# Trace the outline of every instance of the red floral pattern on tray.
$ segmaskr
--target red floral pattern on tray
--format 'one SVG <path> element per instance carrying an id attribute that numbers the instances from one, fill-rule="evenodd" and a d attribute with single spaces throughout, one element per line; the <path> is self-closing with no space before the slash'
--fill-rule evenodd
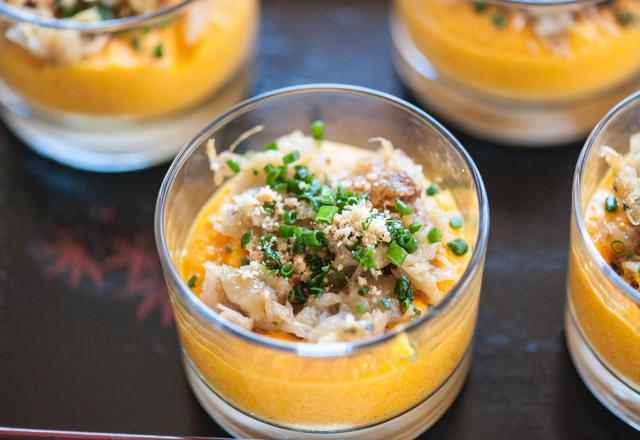
<path id="1" fill-rule="evenodd" d="M 136 318 L 141 321 L 149 317 L 157 310 L 159 318 L 164 326 L 170 326 L 174 321 L 170 302 L 155 249 L 152 236 L 142 233 L 137 233 L 131 236 L 101 237 L 93 237 L 89 240 L 85 238 L 78 231 L 54 226 L 50 231 L 49 236 L 37 247 L 36 256 L 41 262 L 43 276 L 48 279 L 61 279 L 72 289 L 90 289 L 98 291 L 116 291 L 114 298 L 121 300 L 129 300 L 133 298 L 137 300 Z"/>

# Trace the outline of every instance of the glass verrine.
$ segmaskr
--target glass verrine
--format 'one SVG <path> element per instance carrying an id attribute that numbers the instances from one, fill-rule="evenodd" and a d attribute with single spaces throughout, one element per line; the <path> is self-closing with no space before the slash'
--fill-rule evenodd
<path id="1" fill-rule="evenodd" d="M 156 214 L 156 239 L 174 310 L 181 343 L 186 374 L 194 392 L 208 413 L 232 434 L 245 437 L 272 438 L 349 438 L 365 434 L 369 438 L 413 438 L 432 424 L 441 416 L 459 392 L 469 367 L 472 337 L 476 319 L 489 224 L 487 199 L 481 178 L 473 162 L 458 141 L 429 115 L 398 99 L 372 90 L 339 85 L 313 85 L 278 90 L 242 103 L 210 124 L 183 149 L 170 168 L 160 191 Z M 206 149 L 207 141 L 215 138 L 215 144 L 226 148 L 250 128 L 261 124 L 265 129 L 242 141 L 237 151 L 259 150 L 274 138 L 309 124 L 316 119 L 324 120 L 327 139 L 372 149 L 368 141 L 372 136 L 385 137 L 425 168 L 425 174 L 450 190 L 469 228 L 470 262 L 460 279 L 443 301 L 410 325 L 398 327 L 380 336 L 353 342 L 323 343 L 287 342 L 250 332 L 227 322 L 202 303 L 187 286 L 177 269 L 187 234 L 196 216 L 218 187 L 214 186 Z"/>
<path id="2" fill-rule="evenodd" d="M 125 171 L 147 167 L 171 159 L 190 136 L 208 121 L 244 97 L 247 89 L 250 71 L 249 62 L 258 25 L 259 0 L 181 0 L 138 15 L 101 19 L 100 6 L 82 10 L 67 18 L 54 18 L 36 14 L 33 9 L 18 8 L 0 0 L 0 114 L 9 127 L 26 143 L 41 154 L 74 167 L 98 171 Z"/>
<path id="3" fill-rule="evenodd" d="M 640 57 L 636 54 L 640 43 L 640 6 L 633 0 L 600 1 L 588 0 L 395 0 L 391 22 L 397 70 L 413 92 L 431 108 L 462 128 L 478 136 L 510 144 L 535 147 L 559 144 L 584 138 L 610 108 L 640 87 Z"/>
<path id="4" fill-rule="evenodd" d="M 609 146 L 624 154 L 629 151 L 631 135 L 640 131 L 640 94 L 635 94 L 617 105 L 597 126 L 589 137 L 577 163 L 573 186 L 571 226 L 567 288 L 567 304 L 565 316 L 565 330 L 568 347 L 577 370 L 593 394 L 610 410 L 635 428 L 640 429 L 640 294 L 616 273 L 598 250 L 589 232 L 586 211 L 596 191 L 601 188 L 610 167 L 600 153 L 602 146 Z"/>

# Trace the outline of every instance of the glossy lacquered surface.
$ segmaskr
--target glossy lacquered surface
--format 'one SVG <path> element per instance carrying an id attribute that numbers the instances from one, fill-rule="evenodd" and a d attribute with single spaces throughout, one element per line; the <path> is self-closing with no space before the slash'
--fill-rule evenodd
<path id="1" fill-rule="evenodd" d="M 166 165 L 135 174 L 99 175 L 69 170 L 36 156 L 0 125 L 0 426 L 175 435 L 225 435 L 197 404 L 184 377 L 177 340 L 153 242 L 153 213 L 156 196 Z M 526 151 L 494 146 L 455 133 L 471 154 L 484 179 L 491 204 L 492 221 L 471 374 L 457 401 L 427 435 L 434 439 L 494 439 L 637 438 L 638 434 L 602 407 L 581 382 L 569 358 L 562 335 L 572 175 L 581 144 L 554 150 Z M 372 87 L 411 100 L 393 71 L 387 25 L 388 3 L 383 1 L 313 0 L 292 8 L 289 0 L 265 0 L 254 94 L 288 85 L 332 81 Z"/>

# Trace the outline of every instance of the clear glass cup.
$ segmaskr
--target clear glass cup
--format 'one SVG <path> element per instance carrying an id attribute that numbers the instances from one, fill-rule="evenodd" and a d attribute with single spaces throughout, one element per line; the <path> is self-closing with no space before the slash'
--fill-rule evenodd
<path id="1" fill-rule="evenodd" d="M 640 5 L 632 0 L 395 0 L 391 23 L 395 51 L 394 59 L 399 74 L 416 95 L 432 109 L 470 133 L 499 142 L 532 147 L 556 145 L 584 138 L 611 107 L 640 87 L 640 58 L 636 55 L 640 42 Z"/>
<path id="2" fill-rule="evenodd" d="M 584 213 L 589 202 L 609 168 L 604 158 L 600 157 L 599 152 L 602 146 L 609 146 L 624 154 L 628 152 L 630 135 L 640 131 L 640 94 L 636 93 L 617 105 L 597 126 L 591 134 L 578 160 L 573 186 L 571 226 L 567 287 L 567 305 L 565 315 L 565 331 L 568 348 L 577 370 L 585 383 L 596 397 L 610 410 L 635 428 L 640 430 L 640 293 L 627 284 L 607 263 L 595 246 L 586 228 Z"/>
<path id="3" fill-rule="evenodd" d="M 488 234 L 489 216 L 485 190 L 477 169 L 459 142 L 433 118 L 411 105 L 388 95 L 362 88 L 332 85 L 312 85 L 278 90 L 242 103 L 212 122 L 181 151 L 169 170 L 160 190 L 156 213 L 156 240 L 176 319 L 187 377 L 195 394 L 207 412 L 222 426 L 234 435 L 253 438 L 371 438 L 413 438 L 433 424 L 445 411 L 459 392 L 469 367 Z M 227 146 L 250 128 L 262 123 L 265 129 L 239 144 L 238 151 L 261 150 L 266 143 L 282 135 L 307 126 L 315 119 L 324 119 L 326 139 L 371 149 L 368 138 L 379 136 L 389 139 L 425 168 L 425 174 L 451 191 L 470 230 L 469 241 L 472 251 L 469 265 L 457 284 L 440 304 L 409 325 L 397 328 L 378 337 L 352 342 L 328 343 L 308 343 L 280 341 L 245 330 L 222 319 L 199 300 L 187 286 L 176 269 L 189 228 L 201 208 L 218 188 L 214 186 L 206 152 L 207 140 L 214 138 L 216 146 Z"/>
<path id="4" fill-rule="evenodd" d="M 0 1 L 0 114 L 9 127 L 27 144 L 40 153 L 62 163 L 78 168 L 107 172 L 140 169 L 171 159 L 195 131 L 245 96 L 250 78 L 250 60 L 258 24 L 259 0 L 183 0 L 152 12 L 125 18 L 98 21 L 46 18 Z"/>

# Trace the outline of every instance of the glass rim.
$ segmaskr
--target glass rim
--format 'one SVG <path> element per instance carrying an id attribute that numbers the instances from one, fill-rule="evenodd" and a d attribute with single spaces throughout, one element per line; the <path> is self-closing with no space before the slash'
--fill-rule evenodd
<path id="1" fill-rule="evenodd" d="M 457 139 L 445 128 L 430 115 L 410 103 L 389 94 L 371 89 L 357 86 L 327 83 L 294 86 L 277 89 L 248 99 L 236 105 L 212 121 L 181 149 L 165 175 L 158 196 L 155 214 L 155 235 L 157 248 L 165 274 L 177 288 L 177 294 L 211 324 L 248 342 L 308 357 L 333 357 L 346 355 L 382 344 L 403 333 L 410 333 L 432 321 L 439 316 L 460 298 L 468 289 L 469 284 L 479 269 L 486 252 L 489 228 L 489 212 L 486 191 L 478 169 L 468 153 Z M 179 274 L 170 257 L 164 234 L 164 222 L 165 206 L 175 178 L 195 149 L 210 137 L 210 133 L 225 125 L 234 119 L 238 112 L 254 108 L 263 103 L 283 97 L 310 93 L 339 93 L 373 98 L 402 108 L 437 131 L 463 159 L 473 180 L 478 201 L 478 230 L 472 255 L 463 273 L 444 299 L 419 318 L 379 335 L 352 341 L 327 343 L 283 341 L 256 333 L 237 326 L 222 318 L 198 298 L 191 290 Z"/>
<path id="2" fill-rule="evenodd" d="M 629 284 L 618 274 L 613 269 L 606 261 L 597 249 L 593 241 L 586 228 L 584 216 L 584 208 L 582 204 L 582 184 L 584 175 L 586 160 L 594 154 L 595 142 L 601 133 L 607 129 L 609 125 L 619 114 L 630 106 L 640 101 L 640 90 L 624 99 L 613 107 L 594 128 L 587 139 L 578 159 L 576 166 L 573 183 L 572 198 L 572 213 L 575 219 L 577 228 L 581 238 L 587 249 L 589 255 L 599 269 L 619 290 L 622 293 L 637 304 L 640 305 L 640 293 Z"/>
<path id="3" fill-rule="evenodd" d="M 97 22 L 81 22 L 68 19 L 54 18 L 47 18 L 39 16 L 21 8 L 17 8 L 0 0 L 0 17 L 4 16 L 21 23 L 25 23 L 53 29 L 83 31 L 93 31 L 108 32 L 121 31 L 133 27 L 142 25 L 146 22 L 154 20 L 179 10 L 197 0 L 182 0 L 177 3 L 142 14 L 127 17 L 105 20 Z"/>

